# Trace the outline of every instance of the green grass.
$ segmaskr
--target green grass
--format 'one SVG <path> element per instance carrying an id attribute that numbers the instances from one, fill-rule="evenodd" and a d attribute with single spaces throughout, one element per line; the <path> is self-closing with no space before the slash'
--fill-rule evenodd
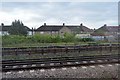
<path id="1" fill-rule="evenodd" d="M 41 34 L 37 35 L 39 34 L 31 36 L 26 36 L 12 35 L 7 35 L 0 37 L 0 40 L 2 37 L 2 47 L 33 47 L 48 46 L 53 45 L 57 46 L 66 45 L 87 45 L 102 44 L 109 44 L 109 42 L 103 41 L 99 41 L 95 42 L 93 39 L 89 38 L 85 39 L 84 37 L 83 39 L 79 38 L 79 39 L 74 37 L 74 36 L 69 34 L 65 35 L 65 37 L 63 38 L 58 35 L 53 36 L 49 35 L 39 35 Z M 116 42 L 115 44 L 117 44 Z"/>
<path id="2" fill-rule="evenodd" d="M 92 42 L 77 42 L 77 43 L 72 43 L 72 42 L 71 43 L 69 42 L 69 43 L 60 42 L 60 43 L 29 43 L 29 44 L 28 43 L 8 44 L 7 45 L 2 45 L 2 47 L 4 47 L 4 48 L 12 48 L 12 47 L 16 47 L 19 48 L 19 47 L 67 46 L 68 45 L 68 46 L 72 46 L 72 45 L 92 45 Z M 109 44 L 109 43 L 95 43 L 93 42 L 93 46 L 94 44 Z M 118 43 L 112 43 L 112 44 L 118 44 Z M 120 44 L 120 43 L 119 44 Z"/>
<path id="3" fill-rule="evenodd" d="M 37 34 L 32 36 L 27 36 L 13 35 L 8 35 L 2 36 L 2 46 L 5 47 L 19 47 L 26 46 L 24 47 L 29 46 L 27 47 L 32 46 L 47 46 L 48 44 L 53 45 L 63 45 L 67 44 L 71 45 L 78 44 L 80 41 L 81 43 L 84 42 L 95 41 L 93 39 L 89 38 L 78 38 L 80 39 L 76 38 L 73 34 L 65 34 L 64 36 L 56 35 L 51 35 L 53 36 L 49 35 L 43 35 Z"/>
<path id="4" fill-rule="evenodd" d="M 48 46 L 57 46 L 70 45 L 87 45 L 89 43 L 83 43 L 81 42 L 76 44 L 74 43 L 64 43 L 60 42 L 62 43 L 29 43 L 31 44 L 26 43 L 12 44 L 4 45 L 1 47 L 11 47 L 9 48 L 14 47 L 35 47 Z"/>

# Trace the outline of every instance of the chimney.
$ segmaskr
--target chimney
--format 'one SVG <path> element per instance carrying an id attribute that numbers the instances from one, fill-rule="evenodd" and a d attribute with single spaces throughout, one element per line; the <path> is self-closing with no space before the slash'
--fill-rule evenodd
<path id="1" fill-rule="evenodd" d="M 107 26 L 107 24 L 104 24 L 104 26 Z"/>
<path id="2" fill-rule="evenodd" d="M 65 23 L 63 23 L 63 26 L 65 26 Z"/>
<path id="3" fill-rule="evenodd" d="M 80 25 L 81 26 L 83 26 L 82 22 Z"/>
<path id="4" fill-rule="evenodd" d="M 1 23 L 2 28 L 4 25 L 4 23 Z"/>
<path id="5" fill-rule="evenodd" d="M 44 26 L 46 26 L 46 23 L 44 23 Z"/>

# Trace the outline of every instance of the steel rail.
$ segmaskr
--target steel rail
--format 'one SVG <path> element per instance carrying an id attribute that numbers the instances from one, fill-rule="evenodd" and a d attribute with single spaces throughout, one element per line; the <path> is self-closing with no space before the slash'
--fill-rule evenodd
<path id="1" fill-rule="evenodd" d="M 97 56 L 87 57 L 89 56 L 85 57 L 78 57 L 62 58 L 53 58 L 48 59 L 44 60 L 46 59 L 41 60 L 43 59 L 35 60 L 26 60 L 28 61 L 24 60 L 20 61 L 21 60 L 15 61 L 12 60 L 12 61 L 7 60 L 9 61 L 2 61 L 2 71 L 6 71 L 19 70 L 26 69 L 24 70 L 29 69 L 33 69 L 44 68 L 59 67 L 68 66 L 66 67 L 73 66 L 88 65 L 99 64 L 114 63 L 119 63 L 120 60 L 118 55 L 106 55 L 102 56 Z M 96 61 L 99 60 L 106 60 L 108 61 L 98 62 Z M 80 64 L 74 63 L 76 62 L 80 62 Z M 84 61 L 87 61 L 87 63 L 82 62 Z M 23 65 L 26 65 L 26 67 L 23 67 Z M 43 64 L 44 64 L 44 66 L 40 66 Z M 50 65 L 50 64 L 54 64 L 55 65 Z M 37 66 L 32 66 L 32 65 L 36 65 Z M 66 64 L 69 63 L 71 64 Z M 18 67 L 13 67 L 16 66 Z M 114 60 L 115 58 L 115 62 Z"/>
<path id="2" fill-rule="evenodd" d="M 104 46 L 108 47 L 111 46 L 115 47 L 113 46 L 120 47 L 120 44 L 110 44 L 112 45 L 108 44 L 95 44 L 93 45 L 75 45 L 69 46 L 67 45 L 63 46 L 65 45 L 61 46 L 50 46 L 36 47 L 23 47 L 13 48 L 15 47 L 11 48 L 2 48 L 2 50 L 16 50 L 21 49 L 21 50 L 34 49 L 39 49 L 42 48 L 40 49 L 51 48 L 49 49 L 54 48 L 67 48 L 65 47 L 69 48 L 73 48 L 86 47 L 103 47 L 101 46 L 106 47 Z"/>
<path id="3" fill-rule="evenodd" d="M 114 58 L 118 58 L 120 55 L 120 54 L 114 54 L 110 55 L 103 55 L 89 56 L 85 56 L 71 57 L 62 57 L 50 58 L 46 58 L 34 59 L 30 59 L 16 60 L 2 60 L 2 63 L 5 64 L 17 63 L 26 62 L 32 62 L 30 61 L 34 62 L 45 61 L 49 61 L 62 60 L 71 60 L 75 59 L 82 60 L 93 59 L 97 59 L 101 58 L 99 59 L 103 58 L 101 59 L 107 58 L 105 59 L 109 58 L 110 60 L 110 56 L 112 58 L 116 57 Z"/>

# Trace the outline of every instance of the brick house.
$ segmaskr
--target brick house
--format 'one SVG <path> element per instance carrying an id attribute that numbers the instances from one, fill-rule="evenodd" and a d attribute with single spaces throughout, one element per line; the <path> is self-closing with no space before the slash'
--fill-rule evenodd
<path id="1" fill-rule="evenodd" d="M 93 36 L 91 37 L 97 40 L 101 40 L 114 41 L 118 41 L 119 36 L 118 38 L 119 35 L 120 37 L 120 31 L 119 33 L 120 27 L 120 26 L 107 26 L 105 23 L 105 25 L 96 30 L 91 34 Z"/>
<path id="2" fill-rule="evenodd" d="M 56 34 L 63 35 L 64 33 L 68 33 L 79 34 L 89 34 L 93 32 L 93 30 L 88 28 L 81 23 L 80 25 L 65 25 L 65 23 L 62 24 L 64 25 L 46 25 L 46 23 L 43 23 L 45 24 L 41 26 L 35 30 L 35 33 L 40 34 L 48 34 L 52 35 Z"/>
<path id="3" fill-rule="evenodd" d="M 12 25 L 5 25 L 2 23 L 0 27 L 0 35 L 9 35 L 8 29 L 9 30 L 11 26 Z M 27 30 L 28 34 L 28 35 L 32 35 L 32 29 L 31 29 L 26 26 L 25 26 Z"/>

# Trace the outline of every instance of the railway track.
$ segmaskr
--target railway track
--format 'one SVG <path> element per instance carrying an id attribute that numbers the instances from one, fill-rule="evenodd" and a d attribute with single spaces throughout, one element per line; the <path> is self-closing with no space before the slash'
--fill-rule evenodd
<path id="1" fill-rule="evenodd" d="M 82 51 L 98 51 L 107 50 L 111 51 L 114 50 L 118 50 L 120 47 L 120 45 L 118 44 L 112 44 L 112 46 L 111 46 L 108 44 L 104 45 L 83 45 L 79 46 L 81 45 L 71 46 L 53 46 L 39 47 L 31 47 L 17 48 L 2 48 L 2 56 L 9 55 L 13 55 L 26 54 L 30 54 L 28 55 L 32 54 L 36 54 L 43 53 L 41 54 L 48 53 L 53 53 L 66 52 L 66 53 L 71 52 L 76 52 L 76 51 L 80 53 Z"/>
<path id="2" fill-rule="evenodd" d="M 116 55 L 107 55 L 91 56 L 86 56 L 70 57 L 66 57 L 52 58 L 48 58 L 34 59 L 18 60 L 3 60 L 2 63 L 2 71 L 4 72 L 8 71 L 21 70 L 37 69 L 44 69 L 42 68 L 46 69 L 51 68 L 55 67 L 53 68 L 65 67 L 78 66 L 82 66 L 82 65 L 86 66 L 90 65 L 105 64 L 120 63 L 120 59 L 119 58 L 120 54 Z"/>
<path id="3" fill-rule="evenodd" d="M 76 47 L 74 48 L 81 47 L 88 47 L 86 46 L 92 47 L 92 46 L 96 47 L 109 46 L 110 46 L 110 45 L 110 44 L 95 44 L 93 45 L 71 45 L 70 47 L 70 45 L 56 46 L 52 45 L 54 46 L 50 45 L 52 46 L 48 46 L 36 47 L 23 47 L 13 48 L 15 47 L 7 48 L 1 48 L 4 50 L 10 50 L 23 49 L 23 50 L 27 49 L 31 48 L 29 49 L 34 49 L 39 48 L 37 49 L 42 48 L 66 48 L 67 47 L 72 48 Z M 119 47 L 120 45 L 120 44 L 111 44 L 112 45 L 111 46 L 117 47 L 115 46 Z"/>

